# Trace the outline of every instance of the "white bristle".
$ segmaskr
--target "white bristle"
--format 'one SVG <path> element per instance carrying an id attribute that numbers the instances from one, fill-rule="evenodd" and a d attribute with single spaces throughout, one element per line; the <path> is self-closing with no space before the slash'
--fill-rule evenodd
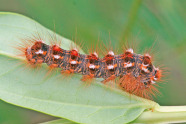
<path id="1" fill-rule="evenodd" d="M 77 64 L 77 62 L 75 61 L 71 61 L 70 64 Z"/>
<path id="2" fill-rule="evenodd" d="M 72 49 L 78 52 L 78 49 L 76 48 L 74 48 Z"/>
<path id="3" fill-rule="evenodd" d="M 27 54 L 29 54 L 30 56 L 31 52 L 31 47 L 28 47 L 27 50 Z"/>
<path id="4" fill-rule="evenodd" d="M 44 43 L 44 41 L 42 40 L 36 40 L 36 42 L 39 42 Z"/>
<path id="5" fill-rule="evenodd" d="M 108 54 L 114 56 L 114 52 L 113 51 L 109 51 Z"/>
<path id="6" fill-rule="evenodd" d="M 149 64 L 145 64 L 147 65 L 143 64 L 141 65 L 146 67 L 150 65 Z"/>
<path id="7" fill-rule="evenodd" d="M 151 81 L 152 85 L 153 84 L 157 83 L 155 81 Z"/>
<path id="8" fill-rule="evenodd" d="M 98 58 L 98 54 L 96 52 L 92 53 Z"/>
<path id="9" fill-rule="evenodd" d="M 125 68 L 132 67 L 132 63 L 124 63 L 124 66 Z"/>
<path id="10" fill-rule="evenodd" d="M 147 73 L 148 72 L 150 71 L 146 68 L 142 67 L 142 70 Z"/>
<path id="11" fill-rule="evenodd" d="M 55 60 L 56 59 L 59 59 L 61 57 L 58 55 L 54 55 Z"/>
<path id="12" fill-rule="evenodd" d="M 143 56 L 148 56 L 150 58 L 152 57 L 147 53 Z"/>
<path id="13" fill-rule="evenodd" d="M 133 50 L 134 49 L 130 48 L 125 51 L 132 53 L 133 55 Z"/>
<path id="14" fill-rule="evenodd" d="M 91 64 L 90 63 L 89 68 L 94 69 L 95 67 L 95 65 Z"/>
<path id="15" fill-rule="evenodd" d="M 41 49 L 36 52 L 34 53 L 39 54 L 43 54 L 43 51 Z"/>
<path id="16" fill-rule="evenodd" d="M 112 65 L 108 65 L 107 67 L 110 71 L 110 69 L 114 69 L 114 66 Z"/>
<path id="17" fill-rule="evenodd" d="M 158 79 L 154 77 L 153 79 L 156 81 L 157 79 L 158 81 Z"/>

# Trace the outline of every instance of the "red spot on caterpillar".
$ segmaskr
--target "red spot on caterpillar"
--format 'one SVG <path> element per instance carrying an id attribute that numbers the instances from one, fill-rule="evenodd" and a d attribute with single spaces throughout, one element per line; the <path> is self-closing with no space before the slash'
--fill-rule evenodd
<path id="1" fill-rule="evenodd" d="M 71 56 L 73 56 L 77 57 L 78 55 L 78 51 L 73 49 L 72 51 L 71 49 Z"/>
<path id="2" fill-rule="evenodd" d="M 57 45 L 53 45 L 52 50 L 55 52 L 61 52 L 61 48 Z"/>
<path id="3" fill-rule="evenodd" d="M 98 60 L 97 54 L 95 52 L 94 54 L 88 55 L 88 58 L 90 61 L 91 64 L 93 62 L 91 61 Z"/>
<path id="4" fill-rule="evenodd" d="M 114 56 L 108 54 L 108 55 L 105 56 L 104 59 L 106 62 L 109 61 L 113 60 Z"/>
<path id="5" fill-rule="evenodd" d="M 133 50 L 131 48 L 125 51 L 127 52 L 124 53 L 124 57 L 126 60 L 127 61 L 129 60 L 127 59 L 133 58 Z"/>

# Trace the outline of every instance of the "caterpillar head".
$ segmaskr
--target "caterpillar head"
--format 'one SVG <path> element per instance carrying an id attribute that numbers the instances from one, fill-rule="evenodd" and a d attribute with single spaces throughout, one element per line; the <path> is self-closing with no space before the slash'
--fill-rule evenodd
<path id="1" fill-rule="evenodd" d="M 32 64 L 37 64 L 35 63 L 39 64 L 43 63 L 45 61 L 45 57 L 46 57 L 48 51 L 46 50 L 48 50 L 48 46 L 43 43 L 43 41 L 39 40 L 37 41 L 36 41 L 34 45 L 30 47 L 27 48 L 25 52 L 26 57 L 28 61 Z"/>

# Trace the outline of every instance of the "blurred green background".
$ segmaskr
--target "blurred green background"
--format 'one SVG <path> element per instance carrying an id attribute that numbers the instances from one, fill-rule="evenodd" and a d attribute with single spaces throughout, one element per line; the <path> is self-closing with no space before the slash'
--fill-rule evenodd
<path id="1" fill-rule="evenodd" d="M 22 14 L 35 20 L 50 29 L 55 31 L 65 37 L 72 40 L 77 39 L 85 44 L 84 48 L 89 47 L 98 41 L 98 39 L 106 44 L 110 41 L 116 50 L 121 49 L 121 43 L 125 43 L 128 40 L 138 44 L 138 53 L 143 53 L 144 49 L 151 47 L 155 43 L 153 50 L 156 52 L 155 57 L 155 65 L 158 66 L 159 64 L 164 66 L 168 72 L 163 83 L 160 84 L 160 92 L 163 93 L 154 100 L 161 105 L 186 105 L 186 12 L 186 0 L 110 0 L 0 0 L 0 11 L 8 11 Z M 31 124 L 50 120 L 56 118 L 29 110 L 11 105 L 0 100 L 0 124 Z"/>

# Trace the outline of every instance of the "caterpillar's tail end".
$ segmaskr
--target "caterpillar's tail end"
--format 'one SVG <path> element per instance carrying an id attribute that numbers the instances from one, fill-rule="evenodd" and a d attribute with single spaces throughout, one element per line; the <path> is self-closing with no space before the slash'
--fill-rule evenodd
<path id="1" fill-rule="evenodd" d="M 127 75 L 125 75 L 119 79 L 119 85 L 121 88 L 123 90 L 131 94 L 133 94 L 143 98 L 149 99 L 153 99 L 153 97 L 156 97 L 159 92 L 157 88 L 156 89 L 157 84 L 154 83 L 154 81 L 141 82 L 140 79 L 141 78 L 137 78 L 129 74 Z"/>

